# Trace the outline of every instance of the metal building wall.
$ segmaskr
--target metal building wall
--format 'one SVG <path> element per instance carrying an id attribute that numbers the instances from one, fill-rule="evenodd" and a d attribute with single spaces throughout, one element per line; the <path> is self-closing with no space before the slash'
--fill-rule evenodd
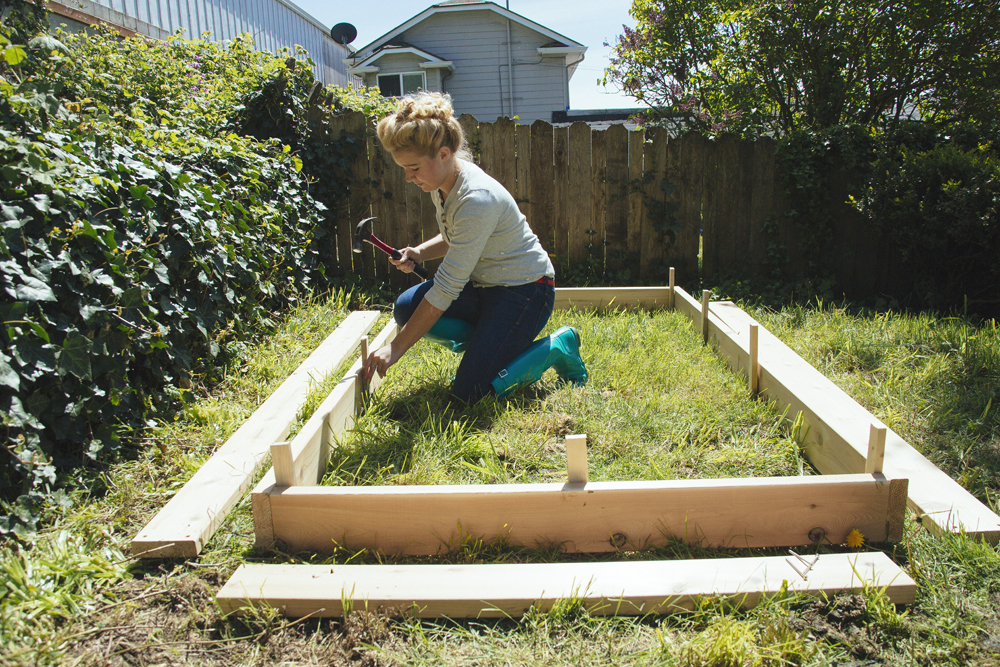
<path id="1" fill-rule="evenodd" d="M 346 73 L 347 65 L 342 62 L 349 54 L 346 47 L 334 41 L 329 34 L 329 27 L 322 24 L 292 3 L 285 0 L 92 0 L 76 0 L 70 4 L 80 12 L 105 20 L 108 13 L 100 11 L 103 7 L 111 11 L 111 15 L 124 15 L 127 28 L 154 37 L 160 37 L 156 30 L 144 30 L 140 24 L 137 31 L 130 23 L 137 21 L 170 34 L 180 29 L 186 30 L 185 37 L 192 38 L 204 37 L 212 41 L 225 41 L 247 31 L 252 35 L 259 50 L 277 52 L 286 47 L 293 52 L 296 44 L 305 47 L 315 64 L 313 70 L 318 80 L 329 85 L 350 86 L 355 78 Z M 88 5 L 93 6 L 94 11 L 88 11 Z"/>

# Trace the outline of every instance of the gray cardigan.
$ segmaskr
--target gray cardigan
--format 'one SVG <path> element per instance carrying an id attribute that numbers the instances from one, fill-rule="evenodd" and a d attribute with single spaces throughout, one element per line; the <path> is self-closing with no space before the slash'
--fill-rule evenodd
<path id="1" fill-rule="evenodd" d="M 470 280 L 478 287 L 519 285 L 534 282 L 543 277 L 554 278 L 553 265 L 513 198 L 502 185 L 473 163 L 460 160 L 460 173 L 446 200 L 442 202 L 439 190 L 432 192 L 438 226 L 449 249 L 434 276 L 434 284 L 424 297 L 430 304 L 445 311 Z"/>

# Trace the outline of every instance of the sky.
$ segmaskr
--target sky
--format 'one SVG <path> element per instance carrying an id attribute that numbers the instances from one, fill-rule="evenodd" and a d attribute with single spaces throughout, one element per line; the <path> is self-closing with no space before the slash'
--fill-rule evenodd
<path id="1" fill-rule="evenodd" d="M 632 0 L 508 0 L 494 0 L 497 4 L 563 35 L 588 47 L 584 61 L 578 66 L 570 83 L 570 103 L 572 109 L 598 109 L 631 108 L 640 106 L 633 98 L 615 91 L 612 87 L 605 88 L 597 83 L 609 63 L 610 47 L 602 46 L 606 42 L 612 45 L 621 33 L 623 24 L 633 27 L 637 24 L 628 14 Z M 343 3 L 326 0 L 290 0 L 328 27 L 343 22 L 350 23 L 358 29 L 358 36 L 351 45 L 358 49 L 435 4 L 435 0 L 377 0 L 366 2 Z"/>

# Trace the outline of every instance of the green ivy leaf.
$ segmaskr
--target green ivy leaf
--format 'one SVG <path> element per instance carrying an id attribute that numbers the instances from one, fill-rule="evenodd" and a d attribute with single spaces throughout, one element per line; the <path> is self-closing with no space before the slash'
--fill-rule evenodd
<path id="1" fill-rule="evenodd" d="M 9 359 L 5 354 L 0 353 L 0 385 L 8 386 L 16 391 L 20 391 L 20 378 L 18 374 L 8 363 Z"/>
<path id="2" fill-rule="evenodd" d="M 73 332 L 67 335 L 57 359 L 57 370 L 61 376 L 68 372 L 81 380 L 87 381 L 91 379 L 91 369 L 90 356 L 93 346 L 93 341 L 87 337 L 77 332 Z"/>
<path id="3" fill-rule="evenodd" d="M 27 275 L 22 275 L 21 279 L 24 283 L 15 287 L 16 295 L 17 299 L 27 301 L 56 301 L 57 299 L 50 286 L 35 277 Z"/>
<path id="4" fill-rule="evenodd" d="M 23 47 L 14 45 L 15 46 L 8 46 L 4 51 L 4 58 L 8 65 L 13 66 L 19 66 L 27 57 L 27 52 Z"/>

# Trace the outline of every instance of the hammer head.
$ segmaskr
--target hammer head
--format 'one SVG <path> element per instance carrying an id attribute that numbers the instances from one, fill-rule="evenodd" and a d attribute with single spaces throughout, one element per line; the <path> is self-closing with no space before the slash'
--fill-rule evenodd
<path id="1" fill-rule="evenodd" d="M 355 229 L 353 251 L 356 253 L 362 253 L 362 244 L 365 242 L 370 242 L 371 234 L 370 225 L 371 221 L 375 220 L 375 217 L 369 217 L 359 222 Z"/>

